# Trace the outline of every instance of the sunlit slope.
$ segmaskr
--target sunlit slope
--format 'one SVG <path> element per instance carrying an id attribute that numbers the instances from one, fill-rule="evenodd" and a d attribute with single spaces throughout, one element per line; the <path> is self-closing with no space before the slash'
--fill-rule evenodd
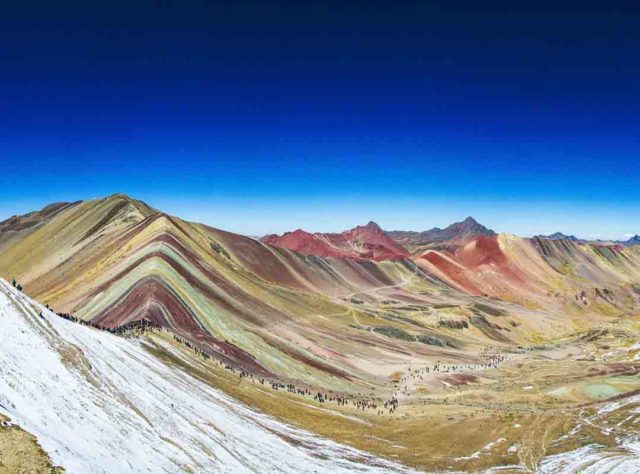
<path id="1" fill-rule="evenodd" d="M 220 357 L 253 372 L 295 379 L 348 391 L 358 384 L 374 382 L 380 371 L 374 362 L 384 360 L 403 365 L 413 354 L 405 349 L 408 343 L 351 327 L 355 324 L 371 326 L 380 324 L 378 316 L 347 303 L 362 291 L 364 299 L 379 298 L 366 293 L 383 288 L 409 295 L 404 286 L 435 294 L 447 290 L 445 285 L 423 273 L 410 261 L 385 262 L 379 265 L 372 262 L 306 257 L 287 250 L 277 250 L 253 240 L 185 222 L 158 212 L 139 202 L 117 194 L 106 199 L 85 202 L 61 214 L 2 254 L 0 264 L 4 276 L 17 278 L 28 292 L 58 311 L 69 312 L 107 326 L 118 326 L 137 319 L 148 319 L 169 328 L 182 337 L 202 344 L 218 353 Z M 434 350 L 424 344 L 415 342 L 409 345 L 417 357 L 430 355 Z"/>
<path id="2" fill-rule="evenodd" d="M 71 309 L 75 304 L 68 295 L 78 293 L 87 288 L 74 288 L 82 285 L 98 271 L 97 263 L 101 261 L 104 255 L 114 251 L 126 238 L 126 231 L 139 222 L 156 212 L 141 202 L 132 200 L 118 194 L 109 198 L 78 203 L 60 212 L 8 247 L 0 255 L 0 259 L 3 276 L 10 278 L 16 277 L 24 284 L 28 284 L 32 293 L 40 296 L 46 294 L 52 304 L 64 304 L 60 309 Z"/>
<path id="3" fill-rule="evenodd" d="M 385 384 L 394 372 L 406 368 L 408 364 L 437 359 L 458 360 L 485 345 L 512 345 L 536 343 L 597 325 L 604 319 L 634 312 L 640 257 L 638 248 L 606 248 L 563 241 L 537 241 L 504 234 L 479 236 L 445 250 L 430 250 L 410 258 L 379 261 L 306 255 L 170 216 L 124 195 L 115 196 L 63 206 L 16 239 L 15 235 L 0 254 L 0 274 L 8 279 L 16 277 L 28 293 L 60 312 L 69 312 L 110 328 L 144 318 L 172 329 L 178 335 L 218 354 L 221 359 L 255 373 L 353 392 Z"/>
<path id="4" fill-rule="evenodd" d="M 621 315 L 634 312 L 640 293 L 640 247 L 603 246 L 592 244 L 581 244 L 567 240 L 526 239 L 506 234 L 495 236 L 479 236 L 462 246 L 444 251 L 431 250 L 417 256 L 416 261 L 421 268 L 440 277 L 453 287 L 473 295 L 486 295 L 525 306 L 563 313 L 606 316 Z"/>
<path id="5" fill-rule="evenodd" d="M 380 472 L 403 470 L 399 466 L 290 427 L 251 410 L 179 369 L 156 358 L 148 350 L 150 342 L 117 336 L 61 319 L 0 280 L 0 405 L 0 413 L 34 435 L 53 461 L 70 473 L 187 472 Z M 168 344 L 164 350 L 173 351 Z"/>
<path id="6" fill-rule="evenodd" d="M 80 202 L 71 203 L 63 202 L 51 204 L 39 211 L 35 211 L 21 216 L 15 215 L 10 218 L 0 222 L 0 251 L 9 246 L 12 242 L 19 241 L 35 231 L 58 214 L 80 203 Z"/>

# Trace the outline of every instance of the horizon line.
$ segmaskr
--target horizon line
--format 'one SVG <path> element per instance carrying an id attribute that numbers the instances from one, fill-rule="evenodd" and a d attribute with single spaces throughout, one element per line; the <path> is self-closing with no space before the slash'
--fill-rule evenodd
<path id="1" fill-rule="evenodd" d="M 302 231 L 312 234 L 340 233 L 361 226 L 365 226 L 372 223 L 376 224 L 385 232 L 412 232 L 421 233 L 436 229 L 443 229 L 454 224 L 458 224 L 470 219 L 499 235 L 512 235 L 523 238 L 529 239 L 537 237 L 547 237 L 554 234 L 559 233 L 569 237 L 574 237 L 581 241 L 592 242 L 601 242 L 622 243 L 640 235 L 640 233 L 626 233 L 618 236 L 588 235 L 576 233 L 571 231 L 566 232 L 558 230 L 552 231 L 546 231 L 524 234 L 508 231 L 493 231 L 493 225 L 485 225 L 469 214 L 467 217 L 451 222 L 443 227 L 437 225 L 421 230 L 411 229 L 389 228 L 385 226 L 381 226 L 373 219 L 359 219 L 349 227 L 345 228 L 326 231 L 317 230 L 311 231 L 305 228 L 292 225 L 290 229 L 278 232 L 240 232 L 232 230 L 228 231 L 249 237 L 258 239 L 270 235 L 282 235 L 297 231 Z M 77 200 L 61 200 L 51 201 L 38 208 L 30 210 L 22 214 L 13 213 L 5 217 L 0 214 L 0 223 L 15 217 L 20 217 L 34 212 L 38 212 L 53 204 L 62 203 L 71 204 L 81 202 L 98 201 L 120 196 L 126 199 L 141 203 L 161 213 L 173 216 L 191 222 L 210 226 L 227 232 L 226 228 L 211 222 L 207 222 L 207 219 L 196 219 L 184 218 L 174 213 L 167 213 L 152 205 L 148 204 L 147 200 L 140 199 L 124 192 L 115 192 L 107 195 Z"/>

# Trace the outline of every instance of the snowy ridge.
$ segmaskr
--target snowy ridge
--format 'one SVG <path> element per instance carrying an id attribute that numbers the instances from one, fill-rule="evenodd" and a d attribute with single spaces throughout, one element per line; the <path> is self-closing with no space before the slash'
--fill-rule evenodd
<path id="1" fill-rule="evenodd" d="M 180 472 L 407 472 L 404 467 L 291 427 L 252 410 L 178 369 L 165 365 L 149 353 L 139 341 L 119 337 L 61 319 L 16 290 L 0 278 L 0 411 L 36 437 L 53 462 L 71 473 Z"/>

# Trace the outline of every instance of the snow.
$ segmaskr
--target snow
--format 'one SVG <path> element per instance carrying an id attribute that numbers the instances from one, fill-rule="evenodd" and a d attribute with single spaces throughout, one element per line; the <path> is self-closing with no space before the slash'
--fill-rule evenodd
<path id="1" fill-rule="evenodd" d="M 467 460 L 476 459 L 480 458 L 483 454 L 488 453 L 496 446 L 508 440 L 505 438 L 501 438 L 489 443 L 479 450 L 475 452 L 469 456 L 454 458 L 457 460 Z"/>
<path id="2" fill-rule="evenodd" d="M 561 472 L 572 473 L 579 472 L 583 474 L 598 474 L 602 473 L 615 474 L 635 474 L 640 472 L 640 452 L 636 443 L 635 449 L 626 450 L 616 449 L 611 449 L 598 445 L 592 444 L 567 453 L 550 456 L 544 459 L 539 467 L 539 472 L 552 474 Z"/>
<path id="3" fill-rule="evenodd" d="M 149 353 L 139 341 L 116 336 L 61 319 L 16 290 L 0 278 L 0 411 L 25 430 L 35 435 L 54 463 L 63 467 L 70 473 L 189 472 L 407 472 L 404 467 L 291 427 L 265 415 L 256 412 L 182 371 L 164 364 Z"/>
<path id="4" fill-rule="evenodd" d="M 584 422 L 606 434 L 616 429 L 617 434 L 615 438 L 616 446 L 610 447 L 597 444 L 592 444 L 570 451 L 546 457 L 540 462 L 539 469 L 540 473 L 577 472 L 588 474 L 610 473 L 615 474 L 634 474 L 640 472 L 640 432 L 617 427 L 608 428 L 603 427 L 601 423 L 607 423 L 606 415 L 621 409 L 628 409 L 632 416 L 623 421 L 628 421 L 638 413 L 637 406 L 640 402 L 640 396 L 634 396 L 623 400 L 605 404 L 599 408 L 596 414 L 584 419 Z"/>

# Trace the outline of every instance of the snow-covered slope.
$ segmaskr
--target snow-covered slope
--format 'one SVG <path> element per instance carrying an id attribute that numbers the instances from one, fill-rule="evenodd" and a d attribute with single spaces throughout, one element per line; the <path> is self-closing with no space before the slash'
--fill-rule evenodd
<path id="1" fill-rule="evenodd" d="M 598 444 L 589 444 L 573 450 L 549 456 L 543 459 L 539 467 L 539 471 L 544 474 L 567 473 L 596 474 L 606 473 L 611 474 L 630 474 L 640 472 L 640 416 L 640 396 L 638 395 L 601 405 L 594 414 L 582 419 L 581 423 L 615 439 L 615 446 L 606 446 Z"/>
<path id="2" fill-rule="evenodd" d="M 0 279 L 0 411 L 36 437 L 55 463 L 72 473 L 163 472 L 378 472 L 404 470 L 399 466 L 293 428 L 255 412 L 176 368 L 167 366 L 151 355 L 138 340 L 119 337 L 61 319 L 14 289 L 5 281 Z"/>

